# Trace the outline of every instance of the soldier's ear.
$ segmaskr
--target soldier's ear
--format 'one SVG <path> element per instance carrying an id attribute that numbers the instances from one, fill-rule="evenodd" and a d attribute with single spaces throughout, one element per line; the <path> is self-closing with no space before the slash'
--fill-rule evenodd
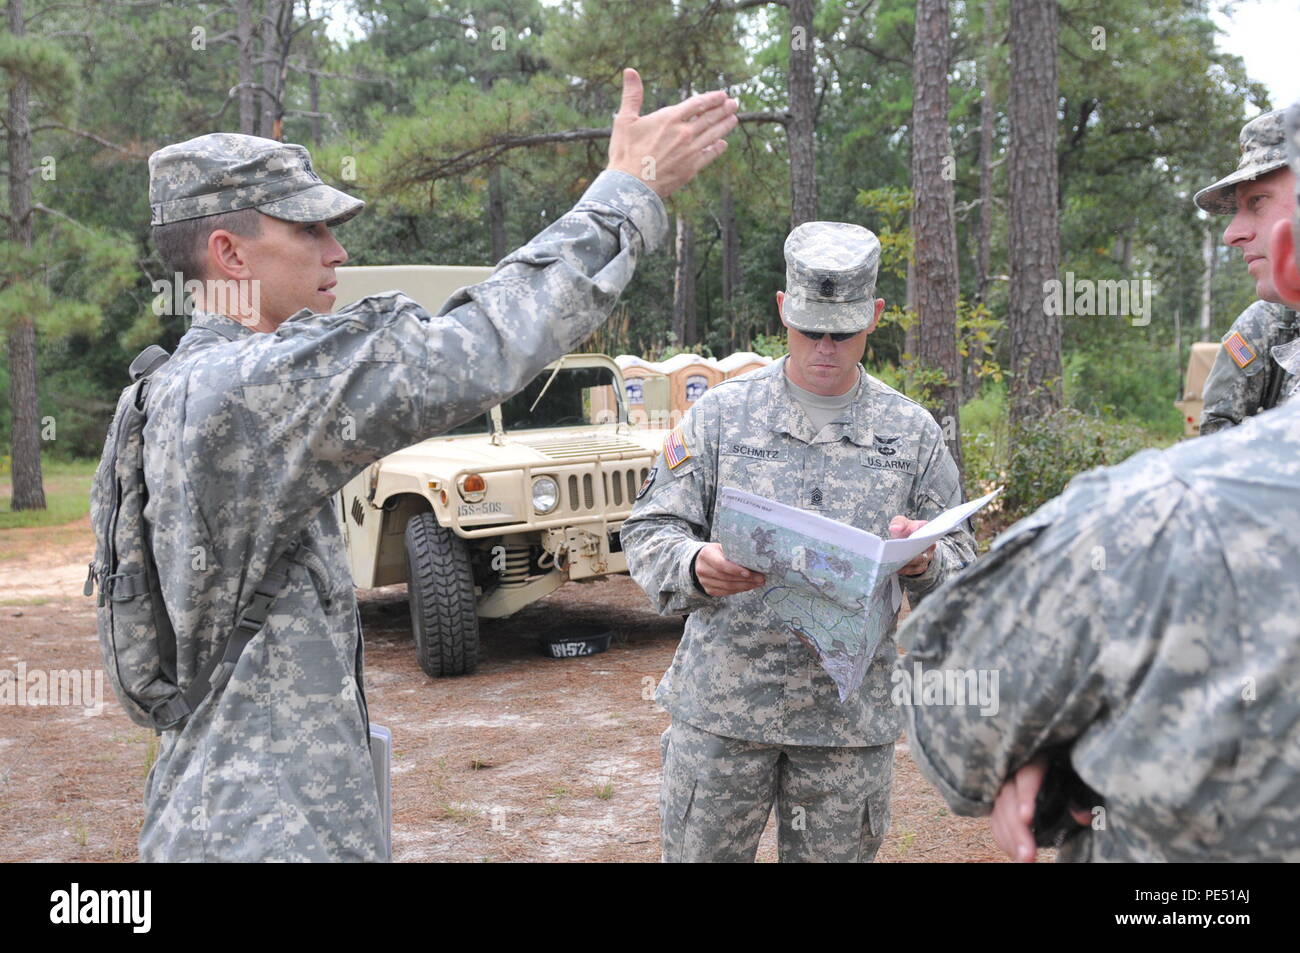
<path id="1" fill-rule="evenodd" d="M 1295 237 L 1293 231 L 1293 222 L 1285 220 L 1276 223 L 1270 240 L 1269 258 L 1274 286 L 1284 303 L 1292 307 L 1300 307 L 1300 270 L 1297 266 Z"/>
<path id="2" fill-rule="evenodd" d="M 216 229 L 210 233 L 206 244 L 207 264 L 205 271 L 215 279 L 244 279 L 252 276 L 244 240 L 238 235 L 224 229 Z"/>
<path id="3" fill-rule="evenodd" d="M 776 293 L 776 301 L 778 310 L 778 314 L 784 323 L 783 307 L 785 298 L 784 291 L 778 290 Z"/>
<path id="4" fill-rule="evenodd" d="M 866 330 L 868 334 L 872 333 L 876 330 L 880 318 L 885 306 L 885 302 L 883 298 L 877 298 L 875 301 L 875 310 L 873 318 L 870 324 Z"/>

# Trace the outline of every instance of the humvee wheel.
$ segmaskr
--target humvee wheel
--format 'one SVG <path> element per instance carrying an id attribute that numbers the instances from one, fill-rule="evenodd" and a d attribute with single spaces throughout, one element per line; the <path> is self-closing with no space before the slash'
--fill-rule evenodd
<path id="1" fill-rule="evenodd" d="M 426 674 L 435 677 L 469 674 L 478 666 L 479 636 L 474 585 L 468 551 L 464 541 L 449 530 L 438 525 L 432 513 L 425 512 L 412 517 L 405 530 L 405 545 L 408 577 L 408 602 L 419 664 Z"/>

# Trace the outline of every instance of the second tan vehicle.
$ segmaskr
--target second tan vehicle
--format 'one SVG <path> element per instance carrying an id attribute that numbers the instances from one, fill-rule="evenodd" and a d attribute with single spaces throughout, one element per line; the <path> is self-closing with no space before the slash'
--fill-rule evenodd
<path id="1" fill-rule="evenodd" d="M 549 365 L 522 392 L 483 415 L 444 434 L 388 456 L 356 476 L 336 497 L 355 584 L 364 588 L 407 582 L 413 633 L 420 666 L 431 676 L 466 674 L 477 666 L 480 619 L 505 617 L 573 580 L 627 571 L 618 533 L 663 441 L 664 432 L 631 428 L 619 366 L 604 354 L 571 354 Z M 411 266 L 398 268 L 338 268 L 341 303 L 381 290 L 399 288 L 433 311 L 458 287 L 481 280 L 491 269 L 456 269 Z"/>

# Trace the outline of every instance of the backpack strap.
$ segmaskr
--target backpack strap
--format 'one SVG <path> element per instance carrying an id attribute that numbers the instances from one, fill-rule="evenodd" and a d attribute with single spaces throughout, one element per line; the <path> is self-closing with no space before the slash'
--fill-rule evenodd
<path id="1" fill-rule="evenodd" d="M 129 365 L 128 372 L 133 383 L 149 377 L 171 357 L 167 351 L 157 345 L 150 345 L 139 354 Z"/>
<path id="2" fill-rule="evenodd" d="M 240 614 L 233 631 L 221 650 L 213 652 L 185 691 L 171 696 L 158 703 L 148 712 L 158 732 L 175 727 L 192 714 L 209 694 L 221 690 L 229 679 L 244 649 L 263 627 L 276 599 L 287 583 L 292 558 L 301 544 L 296 539 L 274 562 L 256 588 L 251 602 Z"/>
<path id="3" fill-rule="evenodd" d="M 176 727 L 193 713 L 208 695 L 224 687 L 246 646 L 262 628 L 276 599 L 287 583 L 291 560 L 301 544 L 296 538 L 271 565 L 265 576 L 255 589 L 252 601 L 240 614 L 232 634 L 205 662 L 188 688 L 165 697 L 148 710 L 150 721 L 158 732 Z M 144 569 L 140 573 L 110 575 L 111 584 L 101 586 L 101 600 L 107 589 L 112 599 L 127 600 L 147 592 L 151 597 L 156 644 L 160 667 L 168 682 L 177 684 L 176 663 L 177 639 L 164 603 L 150 535 L 146 526 Z M 169 360 L 169 352 L 153 344 L 141 352 L 130 364 L 129 373 L 135 387 L 132 399 L 137 410 L 144 414 L 151 376 Z M 143 456 L 137 464 L 143 468 Z"/>

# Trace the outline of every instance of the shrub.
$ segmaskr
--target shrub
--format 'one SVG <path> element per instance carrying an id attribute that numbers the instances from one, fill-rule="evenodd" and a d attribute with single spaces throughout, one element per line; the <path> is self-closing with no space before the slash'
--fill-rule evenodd
<path id="1" fill-rule="evenodd" d="M 1136 452 L 1151 447 L 1167 446 L 1171 441 L 1135 424 L 1083 413 L 1070 407 L 1019 427 L 1013 434 L 1008 457 L 1006 507 L 1009 517 L 1019 518 L 1061 493 L 1075 475 L 1093 468 L 1118 464 Z"/>

